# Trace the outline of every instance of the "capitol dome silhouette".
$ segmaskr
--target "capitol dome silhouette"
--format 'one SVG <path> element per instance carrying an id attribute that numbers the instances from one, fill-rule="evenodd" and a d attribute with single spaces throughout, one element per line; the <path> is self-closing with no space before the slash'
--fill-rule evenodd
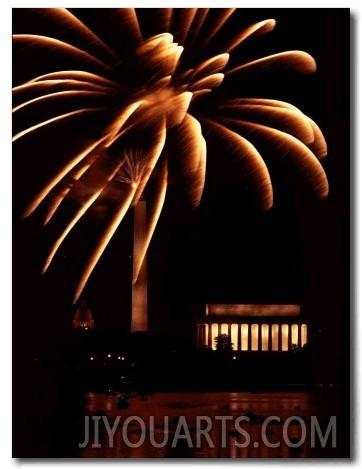
<path id="1" fill-rule="evenodd" d="M 88 306 L 86 304 L 84 300 L 82 300 L 81 303 L 76 312 L 73 321 L 73 329 L 82 329 L 86 330 L 90 329 L 94 329 L 94 322 L 92 313 Z"/>

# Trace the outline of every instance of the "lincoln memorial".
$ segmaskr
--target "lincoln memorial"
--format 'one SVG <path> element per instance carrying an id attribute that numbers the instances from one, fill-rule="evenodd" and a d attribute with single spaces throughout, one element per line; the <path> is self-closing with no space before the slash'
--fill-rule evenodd
<path id="1" fill-rule="evenodd" d="M 300 305 L 292 304 L 208 304 L 205 309 L 204 316 L 199 318 L 197 325 L 197 347 L 216 349 L 215 337 L 224 334 L 230 336 L 234 351 L 288 351 L 294 348 L 301 349 L 307 342 L 307 324 L 302 320 L 300 312 Z"/>

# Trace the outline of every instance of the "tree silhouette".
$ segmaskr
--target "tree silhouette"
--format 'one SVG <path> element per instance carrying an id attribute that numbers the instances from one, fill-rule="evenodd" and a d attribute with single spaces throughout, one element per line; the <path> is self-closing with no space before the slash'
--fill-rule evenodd
<path id="1" fill-rule="evenodd" d="M 232 351 L 233 349 L 233 343 L 231 342 L 231 338 L 229 335 L 225 334 L 221 334 L 217 336 L 214 339 L 217 352 L 218 351 Z"/>

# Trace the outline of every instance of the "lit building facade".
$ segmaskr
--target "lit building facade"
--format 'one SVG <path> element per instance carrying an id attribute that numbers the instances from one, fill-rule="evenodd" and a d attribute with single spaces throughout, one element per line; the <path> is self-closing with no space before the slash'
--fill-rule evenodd
<path id="1" fill-rule="evenodd" d="M 228 335 L 231 339 L 234 351 L 271 352 L 285 352 L 293 349 L 301 349 L 308 341 L 308 330 L 307 323 L 302 320 L 300 313 L 300 305 L 282 304 L 207 304 L 204 318 L 198 320 L 196 341 L 198 348 L 207 348 L 216 349 L 215 338 L 222 334 Z"/>

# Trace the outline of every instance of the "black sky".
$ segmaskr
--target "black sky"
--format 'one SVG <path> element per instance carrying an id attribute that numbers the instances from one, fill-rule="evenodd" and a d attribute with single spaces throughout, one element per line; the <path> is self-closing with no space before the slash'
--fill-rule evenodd
<path id="1" fill-rule="evenodd" d="M 188 320 L 208 302 L 300 302 L 305 315 L 321 333 L 321 342 L 339 350 L 348 344 L 349 316 L 349 73 L 349 9 L 239 9 L 229 30 L 268 18 L 276 18 L 276 30 L 253 41 L 251 47 L 242 47 L 238 53 L 244 58 L 255 57 L 286 50 L 305 50 L 317 60 L 317 74 L 304 77 L 288 74 L 243 83 L 246 95 L 281 99 L 296 105 L 319 124 L 327 140 L 329 152 L 323 163 L 330 183 L 330 196 L 321 202 L 301 186 L 291 188 L 287 175 L 273 171 L 275 196 L 275 206 L 269 213 L 263 213 L 250 206 L 245 193 L 225 163 L 224 148 L 209 147 L 207 182 L 203 200 L 197 212 L 191 212 L 182 186 L 175 183 L 170 187 L 166 204 L 149 251 L 149 289 L 150 319 L 152 327 L 162 329 L 169 318 L 180 321 L 184 318 Z M 71 304 L 79 263 L 97 219 L 84 221 L 58 255 L 49 273 L 43 276 L 39 275 L 51 234 L 42 229 L 40 213 L 20 222 L 19 216 L 36 187 L 48 177 L 51 167 L 49 161 L 62 157 L 63 146 L 53 145 L 51 153 L 41 154 L 45 141 L 17 142 L 13 149 L 13 321 L 16 341 L 52 343 L 65 335 L 70 326 L 74 309 Z M 83 296 L 93 311 L 97 326 L 101 328 L 128 327 L 131 302 L 130 278 L 132 266 L 132 217 L 130 213 L 104 253 L 89 282 Z M 18 56 L 13 54 L 14 80 L 16 84 L 37 72 L 36 63 L 18 61 Z M 13 33 L 27 33 L 38 28 L 34 20 L 29 27 L 27 10 L 14 9 Z M 145 10 L 141 18 L 146 28 L 152 25 L 149 15 Z M 230 94 L 239 92 L 240 83 L 230 82 Z M 84 11 L 82 17 L 94 17 L 94 11 Z M 50 129 L 47 144 L 54 137 Z"/>

